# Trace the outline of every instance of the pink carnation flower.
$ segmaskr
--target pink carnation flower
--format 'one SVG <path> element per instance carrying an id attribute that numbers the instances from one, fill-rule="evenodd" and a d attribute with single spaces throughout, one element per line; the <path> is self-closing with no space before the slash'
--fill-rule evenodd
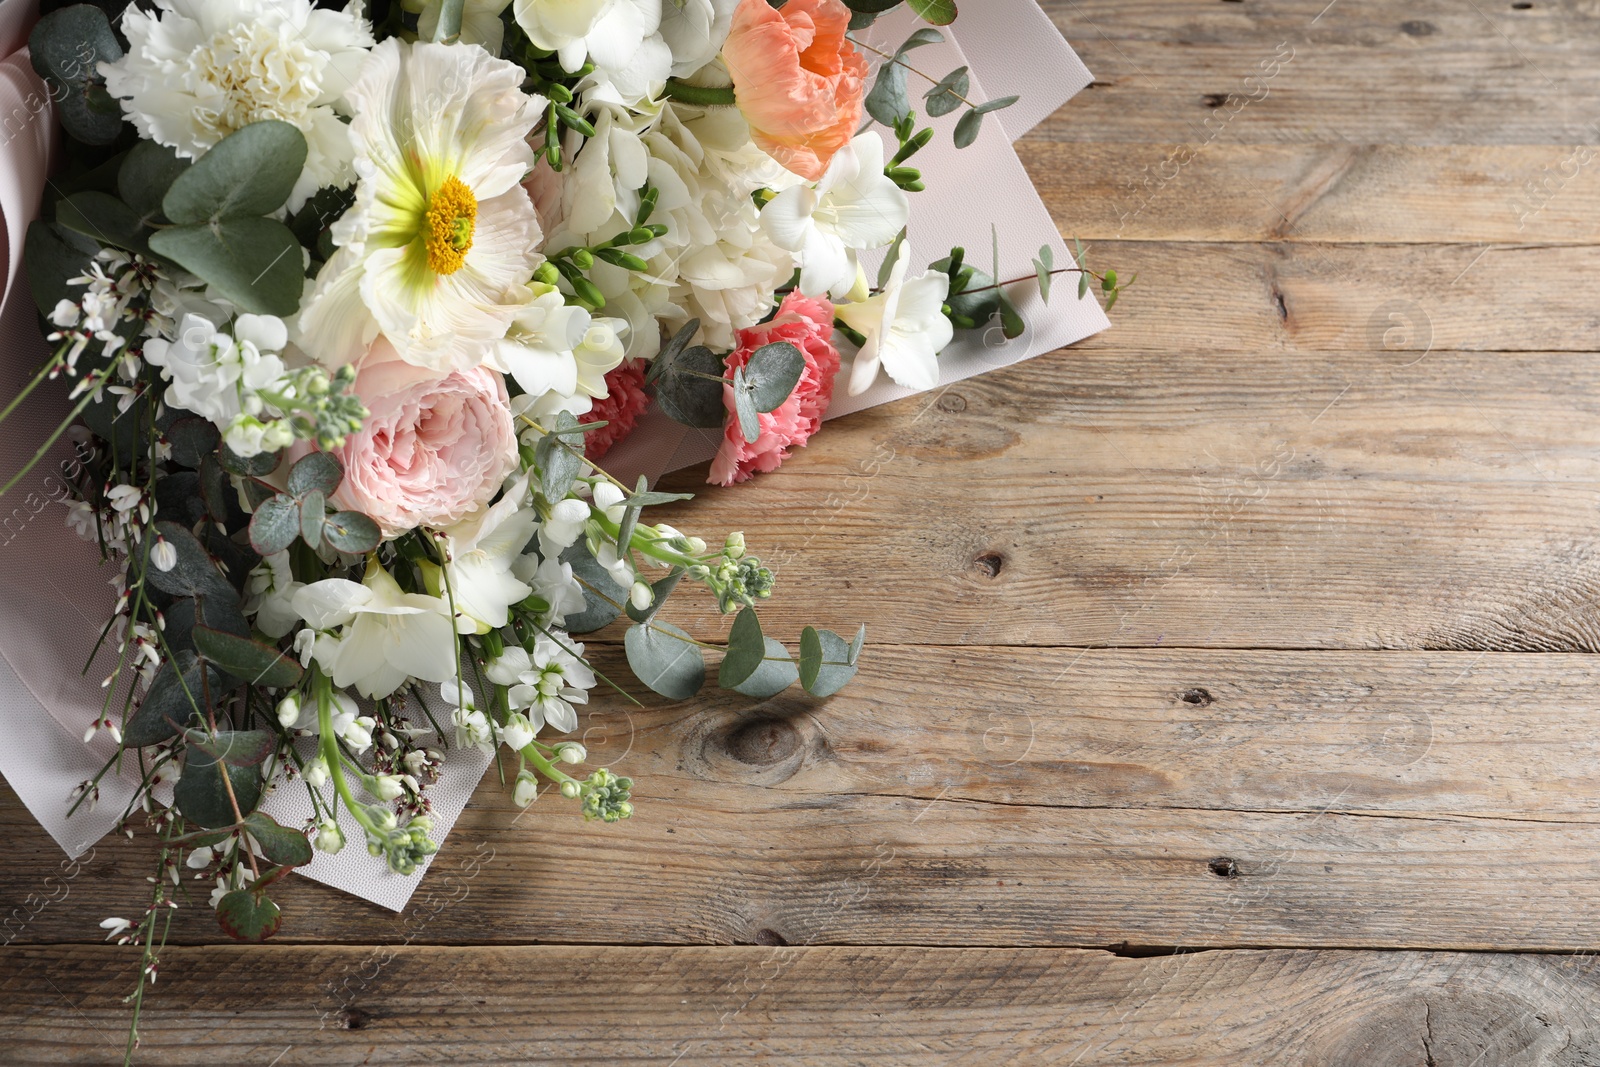
<path id="1" fill-rule="evenodd" d="M 634 359 L 625 361 L 604 376 L 608 395 L 594 399 L 591 412 L 579 421 L 604 421 L 608 425 L 585 432 L 585 454 L 590 461 L 598 461 L 620 440 L 629 434 L 652 400 L 644 389 L 645 366 L 642 360 Z"/>
<path id="2" fill-rule="evenodd" d="M 827 300 L 809 298 L 797 291 L 788 294 L 774 319 L 738 333 L 739 346 L 725 361 L 729 373 L 747 364 L 753 352 L 768 343 L 787 342 L 801 350 L 807 364 L 792 395 L 773 412 L 759 415 L 760 435 L 754 443 L 746 442 L 738 423 L 731 386 L 724 386 L 724 400 L 728 413 L 722 445 L 711 467 L 711 483 L 728 486 L 749 479 L 755 473 L 776 470 L 789 455 L 789 448 L 802 447 L 819 428 L 831 401 L 834 379 L 840 368 L 840 355 L 831 342 L 835 310 Z"/>

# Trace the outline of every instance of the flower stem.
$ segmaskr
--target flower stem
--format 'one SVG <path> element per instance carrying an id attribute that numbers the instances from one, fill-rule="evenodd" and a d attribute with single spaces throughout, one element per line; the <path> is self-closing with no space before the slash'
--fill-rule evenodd
<path id="1" fill-rule="evenodd" d="M 665 94 L 672 99 L 688 104 L 707 107 L 736 105 L 735 91 L 732 86 L 722 87 L 695 86 L 669 77 L 665 84 Z"/>

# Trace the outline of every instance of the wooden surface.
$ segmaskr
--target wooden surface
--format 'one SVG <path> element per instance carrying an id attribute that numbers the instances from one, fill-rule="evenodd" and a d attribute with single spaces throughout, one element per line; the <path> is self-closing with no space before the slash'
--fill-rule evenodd
<path id="1" fill-rule="evenodd" d="M 397 916 L 301 879 L 284 890 L 285 932 L 268 948 L 225 947 L 204 907 L 183 908 L 146 1009 L 144 1063 L 225 1064 L 495 1063 L 1064 1064 L 1566 1067 L 1600 1064 L 1600 689 L 1590 656 L 1600 647 L 1600 179 L 1600 39 L 1600 7 L 1587 1 L 1047 0 L 1046 7 L 1097 76 L 1094 84 L 1018 146 L 1064 234 L 1083 236 L 1098 264 L 1141 272 L 1106 333 L 1068 351 L 837 422 L 777 475 L 679 507 L 678 526 L 739 529 L 782 568 L 769 630 L 870 621 L 874 639 L 859 683 L 828 702 L 790 694 L 754 707 L 723 697 L 630 710 L 602 698 L 584 723 L 592 751 L 640 781 L 638 815 L 619 827 L 587 828 L 552 803 L 519 818 L 492 777 L 480 789 L 409 909 Z M 99 943 L 98 919 L 127 912 L 151 860 L 148 841 L 105 840 L 76 875 L 8 791 L 0 815 L 9 860 L 0 878 L 0 1064 L 112 1062 L 124 1028 L 132 957 Z M 685 625 L 714 638 L 723 625 L 704 603 Z"/>

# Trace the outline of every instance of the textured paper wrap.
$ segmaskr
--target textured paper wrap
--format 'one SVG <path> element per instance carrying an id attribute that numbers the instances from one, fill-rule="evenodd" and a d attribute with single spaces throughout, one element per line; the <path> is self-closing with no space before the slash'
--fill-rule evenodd
<path id="1" fill-rule="evenodd" d="M 66 853 L 77 857 L 111 829 L 135 789 L 136 776 L 107 774 L 97 808 L 67 817 L 69 791 L 97 771 L 114 748 L 104 734 L 88 746 L 81 739 L 107 696 L 99 684 L 116 663 L 104 650 L 86 674 L 81 671 L 113 603 L 113 568 L 63 526 L 65 485 L 55 472 L 73 453 L 64 444 L 0 502 L 0 731 L 0 773 Z M 930 188 L 914 197 L 909 239 L 917 270 L 962 244 L 971 262 L 988 268 L 992 222 L 998 235 L 1002 278 L 1027 276 L 1040 244 L 1050 243 L 1060 264 L 1071 258 L 1010 144 L 1088 84 L 1090 75 L 1033 0 L 986 0 L 972 5 L 949 41 L 915 51 L 916 66 L 938 75 L 965 64 L 973 71 L 972 100 L 1021 95 L 1021 103 L 990 117 L 976 146 L 957 152 L 949 140 L 954 115 L 936 121 L 939 136 L 916 158 Z M 35 0 L 0 0 L 0 91 L 0 213 L 7 256 L 4 304 L 0 312 L 0 399 L 14 396 L 47 354 L 20 262 L 27 221 L 36 218 L 48 171 L 54 126 L 47 95 L 21 49 L 36 15 Z M 1030 286 L 1017 286 L 1014 294 L 1030 328 L 1022 338 L 1006 343 L 997 329 L 972 331 L 941 356 L 942 386 L 1074 343 L 1108 326 L 1095 300 L 1075 301 L 1075 287 L 1062 283 L 1048 309 Z M 347 814 L 340 813 L 349 846 L 335 856 L 320 854 L 302 873 L 390 909 L 403 909 L 422 877 L 394 875 L 363 849 L 361 830 Z M 652 414 L 608 456 L 608 468 L 653 476 L 710 458 L 720 435 L 690 430 Z M 0 428 L 0 479 L 7 479 L 58 424 L 66 409 L 62 389 L 42 389 Z M 451 747 L 440 782 L 432 788 L 437 839 L 442 843 L 490 763 L 485 753 Z M 261 807 L 284 825 L 300 825 L 311 810 L 302 785 L 297 782 L 268 796 Z M 837 393 L 830 419 L 912 394 L 884 379 L 858 398 Z M 890 52 L 918 23 L 904 10 L 880 21 L 866 40 Z M 549 817 L 576 817 L 553 809 Z"/>

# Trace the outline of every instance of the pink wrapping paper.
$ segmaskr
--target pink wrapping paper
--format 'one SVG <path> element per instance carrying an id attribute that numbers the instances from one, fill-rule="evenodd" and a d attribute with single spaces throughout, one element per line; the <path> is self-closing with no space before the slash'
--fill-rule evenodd
<path id="1" fill-rule="evenodd" d="M 99 684 L 116 662 L 104 650 L 86 674 L 81 669 L 112 605 L 112 567 L 63 525 L 65 485 L 54 471 L 73 454 L 65 443 L 0 502 L 0 773 L 68 855 L 79 856 L 111 829 L 138 781 L 132 773 L 106 775 L 97 808 L 66 818 L 70 789 L 97 771 L 114 747 L 103 734 L 93 746 L 82 743 L 82 732 L 99 714 L 106 693 Z M 990 118 L 977 145 L 958 153 L 949 142 L 953 115 L 943 120 L 937 140 L 917 158 L 930 188 L 914 198 L 910 239 L 919 267 L 963 243 L 972 263 L 987 265 L 991 220 L 999 230 L 1003 277 L 1026 276 L 1039 245 L 1049 242 L 1060 265 L 1071 259 L 1010 144 L 1089 83 L 1090 75 L 1033 0 L 987 0 L 957 25 L 952 40 L 916 51 L 917 66 L 940 75 L 964 63 L 972 67 L 976 100 L 1022 94 L 1023 102 Z M 27 221 L 36 217 L 48 170 L 54 123 L 46 93 L 21 49 L 36 17 L 36 0 L 0 0 L 0 92 L 0 214 L 7 254 L 4 302 L 0 314 L 0 397 L 13 397 L 47 355 L 20 262 Z M 1062 284 L 1048 309 L 1024 286 L 1015 293 L 1031 328 L 1024 337 L 1006 344 L 984 330 L 959 340 L 942 356 L 943 385 L 1068 345 L 1109 325 L 1095 300 L 1075 301 L 1075 287 Z M 360 829 L 346 816 L 344 828 L 351 845 L 335 856 L 320 854 L 302 873 L 391 909 L 403 908 L 423 876 L 399 877 L 362 849 Z M 710 458 L 719 435 L 689 430 L 653 414 L 608 456 L 608 467 L 653 476 Z M 60 389 L 42 389 L 0 427 L 0 480 L 7 479 L 52 431 L 66 410 Z M 440 782 L 434 789 L 436 837 L 442 843 L 489 764 L 489 756 L 452 747 Z M 285 825 L 300 825 L 310 810 L 298 783 L 269 795 L 262 807 Z M 861 397 L 837 396 L 830 418 L 912 394 L 883 379 Z M 870 42 L 891 51 L 917 23 L 904 9 L 874 27 Z M 575 818 L 552 809 L 549 818 Z"/>

